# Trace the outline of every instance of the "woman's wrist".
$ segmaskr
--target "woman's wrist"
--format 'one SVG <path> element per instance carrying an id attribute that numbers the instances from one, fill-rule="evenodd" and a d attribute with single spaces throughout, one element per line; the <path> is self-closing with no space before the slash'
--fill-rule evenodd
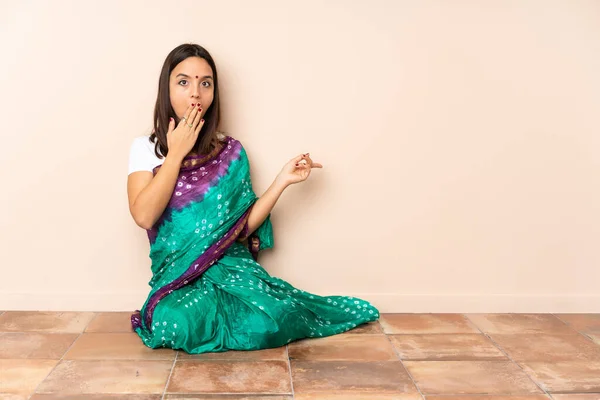
<path id="1" fill-rule="evenodd" d="M 290 183 L 277 176 L 272 185 L 271 185 L 274 189 L 279 190 L 282 192 L 289 186 L 290 186 Z"/>
<path id="2" fill-rule="evenodd" d="M 185 156 L 182 156 L 173 152 L 169 152 L 165 158 L 165 162 L 168 160 L 172 160 L 171 162 L 178 164 L 180 164 L 182 163 Z"/>

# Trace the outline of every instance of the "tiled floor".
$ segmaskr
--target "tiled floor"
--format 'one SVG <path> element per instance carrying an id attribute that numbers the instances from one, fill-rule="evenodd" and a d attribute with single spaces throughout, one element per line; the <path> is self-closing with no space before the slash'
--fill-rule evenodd
<path id="1" fill-rule="evenodd" d="M 10 312 L 0 313 L 0 399 L 54 400 L 59 399 L 112 399 L 145 400 L 171 399 L 322 400 L 390 400 L 394 399 L 461 400 L 539 400 L 551 398 L 559 400 L 600 400 L 600 314 L 383 314 L 379 322 L 359 327 L 349 333 L 326 338 L 302 340 L 281 348 L 250 352 L 213 353 L 193 356 L 168 349 L 153 350 L 146 348 L 130 329 L 129 313 L 31 312 Z"/>

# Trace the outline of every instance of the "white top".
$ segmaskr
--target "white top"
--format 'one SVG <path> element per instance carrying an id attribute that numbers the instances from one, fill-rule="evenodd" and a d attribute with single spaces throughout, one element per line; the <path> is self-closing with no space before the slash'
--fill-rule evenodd
<path id="1" fill-rule="evenodd" d="M 128 174 L 139 171 L 147 171 L 152 172 L 155 167 L 162 164 L 166 158 L 162 158 L 157 157 L 154 150 L 156 143 L 149 142 L 150 135 L 145 135 L 134 139 L 130 149 Z M 220 139 L 222 139 L 226 136 L 219 132 L 216 136 Z"/>
<path id="2" fill-rule="evenodd" d="M 152 172 L 155 167 L 162 164 L 165 159 L 158 158 L 155 153 L 155 147 L 156 143 L 152 143 L 149 139 L 150 135 L 145 135 L 134 139 L 130 149 L 129 164 L 129 169 L 128 174 L 139 171 L 147 171 Z"/>

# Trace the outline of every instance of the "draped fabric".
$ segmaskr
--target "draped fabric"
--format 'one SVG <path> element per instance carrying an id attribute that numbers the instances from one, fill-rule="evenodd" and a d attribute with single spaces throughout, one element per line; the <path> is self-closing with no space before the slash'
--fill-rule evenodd
<path id="1" fill-rule="evenodd" d="M 259 251 L 273 247 L 273 232 L 270 216 L 248 237 L 248 217 L 257 198 L 252 188 L 247 154 L 240 142 L 227 136 L 210 154 L 201 156 L 188 156 L 183 161 L 172 197 L 163 214 L 152 229 L 148 230 L 152 275 L 149 285 L 151 289 L 143 306 L 131 316 L 132 326 L 146 346 L 153 348 L 165 347 L 182 350 L 192 354 L 233 350 L 252 350 L 277 347 L 302 338 L 328 336 L 347 331 L 361 324 L 376 320 L 379 316 L 378 310 L 366 300 L 345 296 L 320 296 L 298 289 L 281 279 L 271 276 L 257 261 Z M 161 166 L 157 166 L 152 173 L 157 173 Z"/>

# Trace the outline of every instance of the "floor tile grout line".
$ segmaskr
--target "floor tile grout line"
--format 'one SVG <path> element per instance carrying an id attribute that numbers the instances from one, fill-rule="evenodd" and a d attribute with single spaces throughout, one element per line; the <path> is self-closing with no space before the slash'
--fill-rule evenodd
<path id="1" fill-rule="evenodd" d="M 580 394 L 587 395 L 591 395 L 600 394 L 600 391 L 589 392 L 585 392 L 577 391 L 576 392 L 570 391 L 556 391 L 558 392 L 553 392 L 553 394 L 562 395 L 582 395 Z"/>
<path id="2" fill-rule="evenodd" d="M 165 396 L 166 396 L 169 383 L 175 367 L 176 362 L 178 358 L 179 352 L 177 349 L 169 375 L 164 388 L 163 393 L 161 397 L 161 400 L 164 400 Z"/>
<path id="3" fill-rule="evenodd" d="M 85 328 L 84 327 L 83 333 L 85 333 L 90 324 L 100 316 L 101 312 L 95 312 L 95 314 L 93 318 L 89 321 Z"/>
<path id="4" fill-rule="evenodd" d="M 289 374 L 291 387 L 292 395 L 292 399 L 295 399 L 295 395 L 293 381 L 292 372 L 291 361 L 289 355 L 289 344 L 286 344 L 286 356 L 288 364 Z"/>
<path id="5" fill-rule="evenodd" d="M 408 369 L 404 364 L 402 359 L 398 351 L 394 345 L 393 344 L 388 334 L 385 334 L 386 337 L 398 359 L 400 363 L 405 370 L 407 374 L 411 380 L 413 384 L 421 396 L 423 400 L 426 400 L 425 396 L 421 391 L 421 390 L 414 379 L 412 375 L 408 370 Z"/>
<path id="6" fill-rule="evenodd" d="M 30 399 L 35 394 L 37 390 L 42 384 L 50 375 L 63 360 L 65 356 L 85 332 L 90 323 L 95 319 L 96 319 L 99 314 L 98 312 L 93 312 L 94 316 L 90 319 L 82 330 L 77 337 L 69 347 L 63 354 L 59 361 L 57 363 L 52 369 L 48 375 L 38 384 L 33 392 L 29 397 L 28 399 Z M 53 332 L 56 333 L 65 333 L 63 332 Z"/>
<path id="7" fill-rule="evenodd" d="M 582 336 L 587 340 L 591 341 L 594 344 L 596 344 L 593 339 L 586 334 L 576 329 L 568 323 L 567 322 L 563 320 L 555 314 L 554 313 L 550 313 L 561 322 L 566 325 L 569 329 L 571 329 L 578 334 Z"/>
<path id="8" fill-rule="evenodd" d="M 28 400 L 34 395 L 35 395 L 38 389 L 46 380 L 52 373 L 62 362 L 65 356 L 69 351 L 75 344 L 83 334 L 84 332 L 82 331 L 73 342 L 67 349 L 63 354 L 56 364 L 44 378 L 40 382 L 33 391 L 28 398 Z"/>
<path id="9" fill-rule="evenodd" d="M 472 320 L 468 316 L 467 314 L 461 314 L 469 321 L 486 337 L 514 364 L 540 389 L 551 399 L 553 399 L 552 395 L 539 384 L 531 376 L 531 375 L 526 372 L 521 365 L 510 357 L 507 352 L 486 333 Z"/>
<path id="10" fill-rule="evenodd" d="M 290 393 L 268 392 L 242 391 L 240 392 L 209 392 L 211 393 L 203 392 L 194 392 L 184 391 L 182 392 L 171 392 L 166 394 L 179 396 L 183 395 L 194 396 L 199 395 L 206 396 L 204 395 L 213 396 L 212 399 L 219 400 L 220 398 L 227 399 L 232 397 L 237 398 L 243 396 L 250 399 L 258 397 L 262 398 L 266 397 L 267 398 L 274 397 L 272 398 L 281 397 L 290 397 Z M 126 393 L 132 395 L 138 395 L 142 393 Z M 122 394 L 120 393 L 109 393 L 112 394 Z"/>

